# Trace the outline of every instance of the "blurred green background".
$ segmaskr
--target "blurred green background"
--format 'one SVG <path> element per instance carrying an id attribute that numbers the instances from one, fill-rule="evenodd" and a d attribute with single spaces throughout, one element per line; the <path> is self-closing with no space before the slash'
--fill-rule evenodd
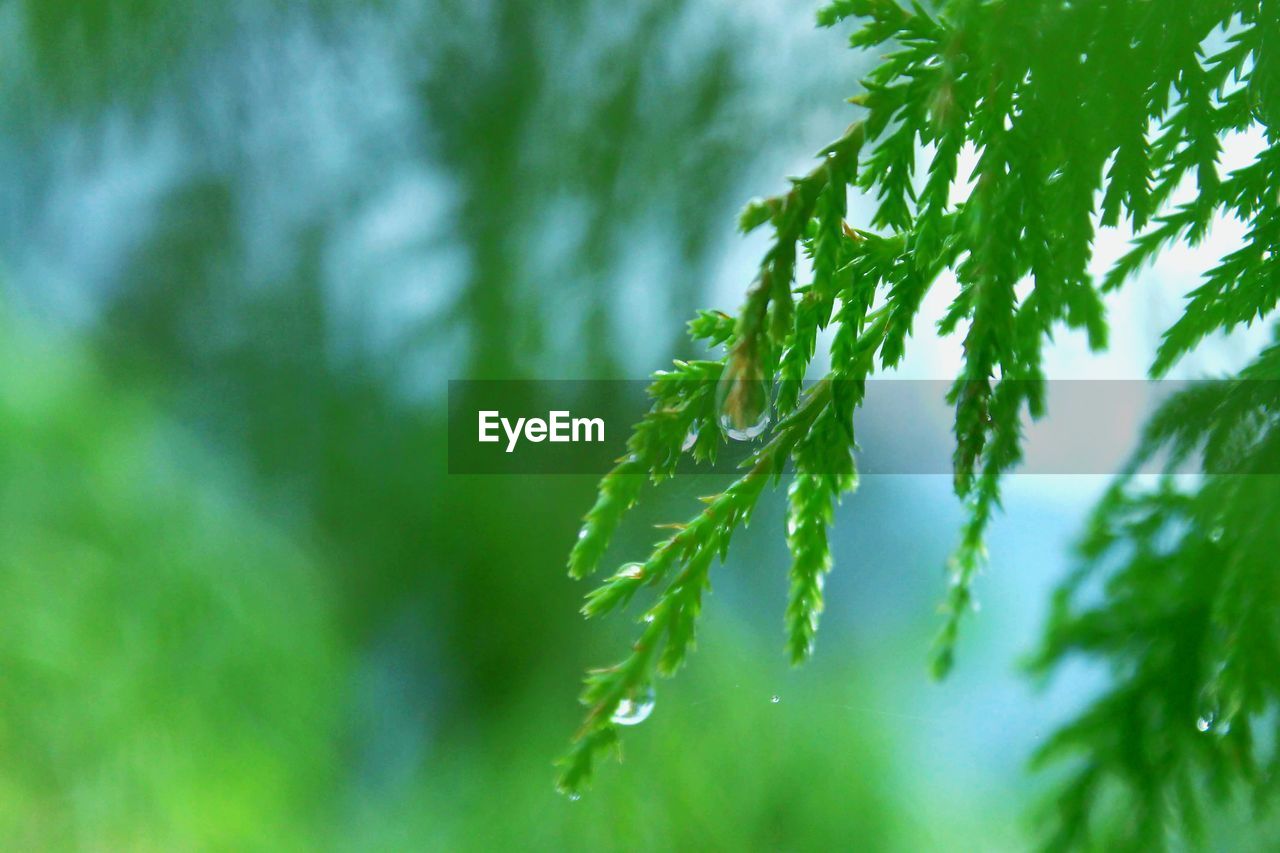
<path id="1" fill-rule="evenodd" d="M 592 477 L 464 477 L 445 474 L 445 382 L 451 378 L 639 378 L 689 349 L 681 327 L 696 306 L 734 308 L 761 246 L 733 235 L 734 213 L 749 196 L 772 191 L 853 118 L 845 99 L 870 60 L 847 51 L 841 35 L 812 29 L 813 3 L 676 0 L 623 4 L 590 0 L 369 0 L 6 0 L 0 9 L 0 601 L 0 836 L 15 847 L 114 849 L 1020 849 L 1027 841 L 1026 811 L 1042 784 L 1023 773 L 1027 753 L 1100 679 L 1083 670 L 1038 693 L 1017 676 L 1079 517 L 1104 483 L 1095 478 L 1015 480 L 992 542 L 993 565 L 955 677 L 942 687 L 926 682 L 924 660 L 943 586 L 941 567 L 959 517 L 945 477 L 873 477 L 839 511 L 828 610 L 814 663 L 792 672 L 781 653 L 786 561 L 779 494 L 770 499 L 717 578 L 694 665 L 661 688 L 653 717 L 627 734 L 623 764 L 603 767 L 592 794 L 574 803 L 554 793 L 552 763 L 577 723 L 580 672 L 618 657 L 632 625 L 583 623 L 563 561 L 593 490 Z M 649 542 L 647 523 L 683 516 L 705 486 L 682 478 L 637 515 L 616 547 L 619 562 Z M 947 376 L 951 361 L 925 328 L 913 375 Z M 1137 327 L 1119 368 L 1139 376 L 1159 326 Z"/>

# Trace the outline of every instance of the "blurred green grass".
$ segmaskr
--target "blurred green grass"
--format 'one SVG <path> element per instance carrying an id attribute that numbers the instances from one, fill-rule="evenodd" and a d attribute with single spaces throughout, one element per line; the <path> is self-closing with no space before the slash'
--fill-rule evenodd
<path id="1" fill-rule="evenodd" d="M 0 836 L 29 849 L 67 846 L 109 849 L 165 849 L 302 842 L 293 829 L 313 821 L 338 772 L 336 742 L 345 666 L 334 630 L 330 587 L 313 562 L 237 494 L 231 479 L 137 394 L 108 383 L 84 351 L 62 337 L 5 319 L 0 336 L 0 554 L 0 673 Z"/>

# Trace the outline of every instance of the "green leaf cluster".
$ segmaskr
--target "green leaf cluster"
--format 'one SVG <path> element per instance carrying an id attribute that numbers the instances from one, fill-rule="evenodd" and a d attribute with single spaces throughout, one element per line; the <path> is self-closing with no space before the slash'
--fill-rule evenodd
<path id="1" fill-rule="evenodd" d="M 935 332 L 962 336 L 964 361 L 947 397 L 954 408 L 954 488 L 967 513 L 955 552 L 932 669 L 940 677 L 952 667 L 962 619 L 972 609 L 974 581 L 985 563 L 984 535 L 1001 502 L 1001 479 L 1020 463 L 1023 424 L 1045 414 L 1044 349 L 1061 330 L 1080 331 L 1095 350 L 1109 343 L 1104 300 L 1175 241 L 1197 246 L 1214 221 L 1228 216 L 1246 224 L 1246 237 L 1188 295 L 1183 315 L 1166 331 L 1151 373 L 1160 376 L 1207 337 L 1268 318 L 1280 296 L 1279 116 L 1280 4 L 1271 0 L 1036 0 L 950 0 L 928 6 L 885 0 L 836 0 L 818 14 L 823 27 L 858 18 L 851 46 L 887 50 L 851 100 L 863 114 L 783 195 L 750 203 L 739 220 L 744 230 L 770 226 L 774 236 L 736 321 L 705 311 L 690 324 L 694 337 L 725 348 L 724 362 L 677 363 L 677 381 L 655 380 L 654 408 L 636 428 L 630 455 L 604 480 L 570 564 L 576 578 L 591 573 L 643 480 L 669 477 L 690 423 L 700 425 L 695 456 L 710 458 L 719 429 L 706 383 L 723 363 L 722 382 L 749 377 L 777 383 L 777 426 L 737 481 L 657 548 L 636 573 L 621 572 L 588 599 L 588 616 L 623 605 L 644 585 L 660 590 L 631 658 L 590 676 L 583 698 L 590 708 L 561 784 L 575 793 L 588 778 L 593 757 L 617 743 L 611 713 L 624 698 L 675 670 L 688 651 L 712 560 L 725 552 L 736 524 L 746 522 L 766 480 L 790 471 L 788 541 L 793 559 L 786 619 L 790 657 L 798 662 L 811 651 L 830 556 L 826 535 L 834 501 L 854 485 L 855 420 L 867 378 L 900 365 L 930 289 L 948 286 L 949 304 Z M 1086 767 L 1061 799 L 1060 842 L 1079 845 L 1099 786 L 1127 791 L 1139 808 L 1119 815 L 1118 839 L 1161 844 L 1171 803 L 1191 798 L 1205 769 L 1226 780 L 1267 776 L 1251 757 L 1248 724 L 1277 698 L 1276 574 L 1266 561 L 1280 532 L 1280 495 L 1271 472 L 1280 359 L 1272 349 L 1231 382 L 1190 390 L 1153 419 L 1138 461 L 1161 453 L 1204 462 L 1208 475 L 1190 487 L 1169 479 L 1151 492 L 1124 477 L 1101 506 L 1083 555 L 1084 568 L 1061 593 L 1039 666 L 1046 670 L 1075 650 L 1115 664 L 1115 692 L 1055 738 L 1041 758 L 1083 753 Z M 1135 229 L 1133 248 L 1099 279 L 1089 273 L 1097 232 L 1122 225 Z M 1252 162 L 1231 172 L 1221 167 L 1222 140 L 1261 123 L 1268 143 Z M 1101 603 L 1083 609 L 1073 592 L 1116 548 L 1126 554 Z M 1225 739 L 1198 738 L 1193 698 L 1205 690 L 1215 698 L 1214 720 L 1233 718 Z M 807 392 L 803 387 L 821 332 L 831 326 L 831 372 Z M 845 220 L 851 190 L 875 199 L 875 212 L 863 228 Z"/>

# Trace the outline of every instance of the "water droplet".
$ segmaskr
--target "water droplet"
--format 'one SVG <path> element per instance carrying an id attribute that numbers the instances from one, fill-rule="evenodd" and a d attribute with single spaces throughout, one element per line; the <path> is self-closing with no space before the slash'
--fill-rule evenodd
<path id="1" fill-rule="evenodd" d="M 644 576 L 644 565 L 635 561 L 622 566 L 616 574 L 617 578 L 639 579 Z"/>
<path id="2" fill-rule="evenodd" d="M 779 704 L 782 698 L 776 694 L 771 697 L 770 701 L 773 704 Z"/>
<path id="3" fill-rule="evenodd" d="M 798 519 L 794 516 L 788 516 L 786 528 L 788 537 L 791 537 L 795 535 L 798 529 Z"/>
<path id="4" fill-rule="evenodd" d="M 1225 533 L 1224 528 L 1220 525 L 1215 527 L 1210 531 L 1209 536 L 1210 540 L 1216 543 L 1221 541 Z"/>
<path id="5" fill-rule="evenodd" d="M 681 451 L 686 452 L 690 451 L 696 443 L 699 436 L 698 424 L 696 422 L 691 425 L 682 442 Z"/>
<path id="6" fill-rule="evenodd" d="M 643 622 L 648 624 L 654 622 L 654 614 L 650 613 L 646 613 L 642 618 Z"/>
<path id="7" fill-rule="evenodd" d="M 1213 732 L 1217 734 L 1224 734 L 1230 729 L 1229 720 L 1223 717 L 1218 690 L 1215 684 L 1210 684 L 1201 691 L 1197 704 L 1197 713 L 1196 726 L 1197 730 L 1203 733 Z"/>
<path id="8" fill-rule="evenodd" d="M 640 690 L 632 697 L 623 699 L 618 705 L 610 720 L 615 724 L 629 726 L 636 725 L 646 720 L 652 712 L 656 701 L 656 694 L 651 685 Z"/>
<path id="9" fill-rule="evenodd" d="M 770 387 L 755 365 L 744 367 L 737 365 L 737 359 L 731 357 L 717 386 L 717 400 L 718 422 L 721 428 L 729 438 L 739 441 L 753 440 L 764 432 L 770 421 Z"/>
<path id="10" fill-rule="evenodd" d="M 581 794 L 576 792 L 568 794 L 568 799 L 572 802 L 577 802 L 581 800 Z"/>

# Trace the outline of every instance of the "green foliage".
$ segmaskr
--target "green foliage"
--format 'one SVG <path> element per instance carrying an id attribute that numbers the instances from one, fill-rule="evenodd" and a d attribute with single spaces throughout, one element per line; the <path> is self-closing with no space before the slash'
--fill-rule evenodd
<path id="1" fill-rule="evenodd" d="M 963 335 L 963 365 L 947 398 L 955 408 L 954 485 L 967 510 L 931 669 L 946 674 L 985 554 L 985 533 L 1001 501 L 1001 478 L 1020 463 L 1023 422 L 1044 415 L 1043 348 L 1059 328 L 1082 331 L 1096 350 L 1108 344 L 1103 300 L 1175 240 L 1197 245 L 1215 218 L 1230 216 L 1247 224 L 1245 243 L 1209 272 L 1165 337 L 1152 371 L 1159 376 L 1207 336 L 1260 320 L 1276 307 L 1280 205 L 1275 183 L 1280 153 L 1272 143 L 1250 165 L 1223 175 L 1218 163 L 1222 137 L 1274 116 L 1280 31 L 1275 4 L 1226 0 L 1043 2 L 953 0 L 928 8 L 885 0 L 837 0 L 818 15 L 823 26 L 862 17 L 854 48 L 890 47 L 854 99 L 865 114 L 783 195 L 749 204 L 739 223 L 744 230 L 771 225 L 774 237 L 731 333 L 720 315 L 703 314 L 690 325 L 695 336 L 726 347 L 720 424 L 737 427 L 743 402 L 732 383 L 776 380 L 778 424 L 743 476 L 657 548 L 640 570 L 620 572 L 588 600 L 588 616 L 624 605 L 644 585 L 660 589 L 630 658 L 590 675 L 582 699 L 590 707 L 561 783 L 575 794 L 589 777 L 593 757 L 617 744 L 612 715 L 620 702 L 678 668 L 689 650 L 711 563 L 750 514 L 765 482 L 793 467 L 788 534 L 793 560 L 787 617 L 790 655 L 798 662 L 810 652 L 829 558 L 825 533 L 834 500 L 854 484 L 855 417 L 867 377 L 900 364 L 927 292 L 953 272 L 956 285 L 938 333 Z M 1081 843 L 1096 790 L 1118 784 L 1135 802 L 1114 837 L 1136 843 L 1161 843 L 1168 810 L 1193 799 L 1203 772 L 1222 780 L 1258 778 L 1247 721 L 1275 702 L 1280 649 L 1273 641 L 1275 572 L 1265 569 L 1279 528 L 1274 479 L 1237 475 L 1269 470 L 1275 401 L 1265 390 L 1280 371 L 1273 349 L 1216 400 L 1194 390 L 1153 421 L 1144 450 L 1200 448 L 1210 476 L 1193 486 L 1136 493 L 1129 477 L 1103 505 L 1084 553 L 1087 566 L 1098 566 L 1115 546 L 1129 555 L 1098 609 L 1080 611 L 1072 595 L 1085 570 L 1063 591 L 1040 665 L 1048 668 L 1074 650 L 1114 662 L 1116 690 L 1046 746 L 1041 760 L 1080 751 L 1085 767 L 1062 798 L 1059 842 Z M 653 409 L 637 427 L 629 456 L 604 481 L 570 566 L 577 578 L 593 571 L 645 473 L 656 482 L 671 474 L 689 423 L 701 424 L 696 456 L 709 457 L 706 381 L 665 382 L 660 373 Z M 1123 222 L 1138 230 L 1132 251 L 1098 282 L 1088 273 L 1096 230 Z M 1191 706 L 1202 688 L 1216 698 L 1212 719 L 1233 718 L 1226 738 L 1198 738 Z M 802 386 L 821 330 L 833 323 L 831 374 L 802 394 Z M 867 230 L 844 222 L 851 187 L 878 202 Z M 700 363 L 697 377 L 678 363 L 683 378 L 707 380 L 715 363 Z M 967 148 L 975 155 L 972 175 L 961 181 L 960 160 Z M 1174 190 L 1190 184 L 1193 199 L 1171 207 Z M 810 259 L 808 283 L 797 280 L 799 251 Z M 1191 829 L 1194 810 L 1176 808 Z"/>
<path id="2" fill-rule="evenodd" d="M 1068 848 L 1089 841 L 1093 805 L 1108 791 L 1126 817 L 1104 827 L 1108 842 L 1150 846 L 1175 829 L 1194 841 L 1200 839 L 1204 800 L 1221 804 L 1246 784 L 1260 806 L 1275 794 L 1280 755 L 1260 745 L 1275 736 L 1274 712 L 1280 692 L 1280 625 L 1274 617 L 1280 604 L 1280 577 L 1274 565 L 1280 542 L 1280 437 L 1274 420 L 1280 404 L 1280 344 L 1275 344 L 1231 381 L 1202 384 L 1176 396 L 1152 417 L 1132 469 L 1161 458 L 1170 469 L 1199 457 L 1206 476 L 1189 487 L 1170 474 L 1146 485 L 1131 472 L 1117 480 L 1097 508 L 1080 547 L 1081 566 L 1056 592 L 1052 617 L 1032 669 L 1045 673 L 1074 653 L 1107 660 L 1118 673 L 1110 689 L 1038 751 L 1036 764 L 1084 756 L 1051 807 L 1051 847 Z M 1099 602 L 1091 587 L 1099 584 L 1106 593 Z"/>
<path id="3" fill-rule="evenodd" d="M 827 539 L 827 527 L 831 523 L 834 504 L 841 494 L 853 490 L 856 480 L 853 459 L 847 448 L 847 440 L 834 409 L 828 406 L 819 417 L 809 433 L 794 451 L 795 473 L 790 489 L 787 540 L 793 557 L 789 600 L 786 613 L 790 656 L 793 663 L 800 663 L 811 654 L 822 604 L 823 577 L 831 568 L 832 560 Z"/>
<path id="4" fill-rule="evenodd" d="M 589 672 L 581 699 L 590 709 L 570 754 L 563 759 L 562 790 L 577 794 L 590 774 L 596 756 L 617 746 L 614 717 L 620 705 L 651 688 L 654 677 L 674 675 L 694 645 L 696 623 L 713 560 L 724 557 L 736 527 L 747 522 L 767 481 L 780 475 L 797 442 L 808 435 L 815 419 L 827 409 L 830 398 L 829 382 L 813 388 L 793 414 L 779 425 L 773 438 L 747 460 L 747 472 L 719 494 L 702 498 L 707 507 L 687 523 L 674 525 L 672 535 L 657 544 L 645 563 L 626 566 L 589 597 L 584 612 L 591 617 L 627 602 L 641 586 L 667 585 L 642 618 L 643 630 L 630 655 L 617 665 Z M 665 410 L 652 411 L 636 432 L 642 435 L 645 423 L 655 423 L 665 416 Z M 610 477 L 621 476 L 614 471 L 601 488 L 609 487 Z M 584 530 L 595 530 L 590 517 Z M 705 382 L 692 386 L 706 390 Z"/>

